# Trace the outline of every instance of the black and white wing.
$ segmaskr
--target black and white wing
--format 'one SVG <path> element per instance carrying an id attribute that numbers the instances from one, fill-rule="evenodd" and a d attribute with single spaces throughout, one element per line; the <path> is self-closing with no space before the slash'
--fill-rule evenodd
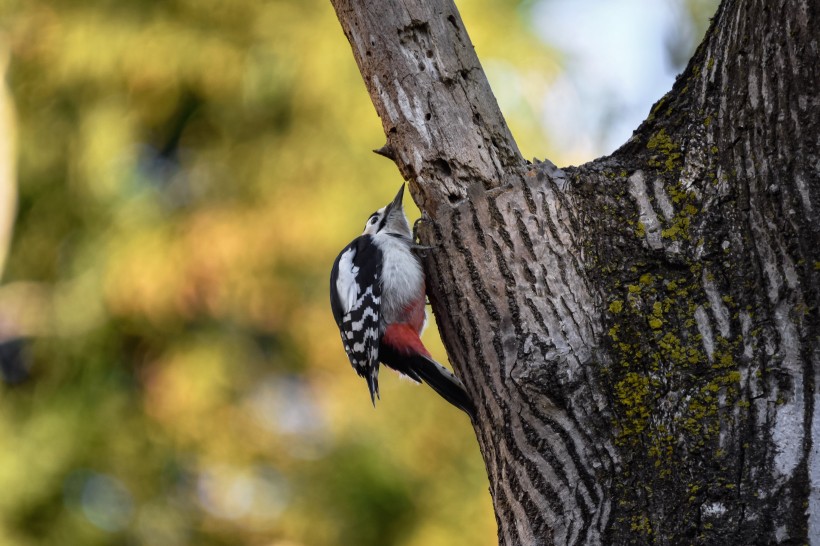
<path id="1" fill-rule="evenodd" d="M 344 248 L 335 261 L 332 269 L 330 283 L 330 296 L 332 312 L 340 330 L 342 341 L 350 361 L 357 373 L 367 381 L 373 403 L 379 394 L 378 385 L 380 326 L 381 270 L 381 252 L 368 234 L 357 238 Z"/>

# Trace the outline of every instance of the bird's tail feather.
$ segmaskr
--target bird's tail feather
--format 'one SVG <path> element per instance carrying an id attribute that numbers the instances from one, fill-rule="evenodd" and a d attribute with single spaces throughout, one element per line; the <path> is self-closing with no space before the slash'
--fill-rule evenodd
<path id="1" fill-rule="evenodd" d="M 412 373 L 402 372 L 407 375 L 417 377 L 423 382 L 427 384 L 442 397 L 450 403 L 466 412 L 475 421 L 475 407 L 461 382 L 453 373 L 430 358 L 421 355 L 417 355 L 408 359 L 408 371 Z"/>
<path id="2" fill-rule="evenodd" d="M 380 399 L 378 379 L 378 363 L 375 365 L 370 367 L 370 369 L 365 372 L 359 374 L 365 377 L 371 397 L 374 408 L 376 404 L 376 398 Z"/>

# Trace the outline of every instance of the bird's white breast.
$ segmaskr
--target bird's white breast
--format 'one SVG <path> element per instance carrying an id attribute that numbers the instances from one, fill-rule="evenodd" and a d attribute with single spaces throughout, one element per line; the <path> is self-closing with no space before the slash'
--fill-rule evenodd
<path id="1" fill-rule="evenodd" d="M 381 312 L 383 320 L 388 323 L 395 322 L 401 322 L 402 315 L 406 312 L 409 305 L 424 297 L 424 276 L 419 259 L 412 252 L 408 241 L 392 236 L 384 234 L 378 234 L 373 238 L 382 253 L 383 261 L 381 276 L 382 283 L 381 298 Z"/>

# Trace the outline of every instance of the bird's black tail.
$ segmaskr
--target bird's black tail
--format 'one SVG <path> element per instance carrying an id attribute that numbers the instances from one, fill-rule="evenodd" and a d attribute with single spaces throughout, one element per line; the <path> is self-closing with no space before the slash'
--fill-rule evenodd
<path id="1" fill-rule="evenodd" d="M 461 382 L 451 371 L 437 363 L 431 358 L 420 355 L 403 356 L 396 359 L 390 357 L 391 350 L 382 346 L 380 358 L 384 364 L 414 380 L 426 383 L 443 398 L 451 404 L 467 413 L 473 421 L 476 416 L 475 407 Z"/>
<path id="2" fill-rule="evenodd" d="M 441 396 L 450 403 L 466 412 L 475 421 L 475 407 L 460 380 L 450 371 L 433 360 L 421 356 L 412 359 L 412 366 L 422 381 L 426 383 Z"/>

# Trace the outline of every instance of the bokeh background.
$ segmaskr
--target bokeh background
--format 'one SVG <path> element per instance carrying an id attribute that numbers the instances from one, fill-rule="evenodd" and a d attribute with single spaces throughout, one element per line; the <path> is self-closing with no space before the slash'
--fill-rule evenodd
<path id="1" fill-rule="evenodd" d="M 328 307 L 328 274 L 335 254 L 361 230 L 367 215 L 391 199 L 402 180 L 392 163 L 369 152 L 383 144 L 383 134 L 333 10 L 325 0 L 0 0 L 0 70 L 7 84 L 0 94 L 0 477 L 0 545 L 267 545 L 496 545 L 496 530 L 483 463 L 467 418 L 428 391 L 382 373 L 382 400 L 374 411 L 365 384 L 349 368 Z M 618 147 L 667 88 L 703 34 L 715 0 L 540 0 L 462 0 L 458 6 L 523 153 L 563 164 L 581 162 Z M 447 362 L 433 322 L 425 337 L 436 357 Z"/>

